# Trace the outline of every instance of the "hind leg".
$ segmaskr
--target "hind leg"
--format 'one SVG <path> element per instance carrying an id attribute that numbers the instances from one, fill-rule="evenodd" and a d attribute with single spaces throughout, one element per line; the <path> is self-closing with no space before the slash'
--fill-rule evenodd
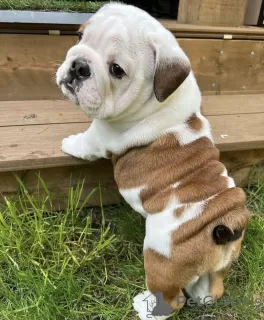
<path id="1" fill-rule="evenodd" d="M 224 278 L 224 272 L 222 271 L 217 271 L 219 272 L 209 273 L 204 275 L 200 277 L 195 281 L 194 281 L 185 287 L 185 289 L 189 296 L 201 304 L 206 304 L 211 303 L 215 300 L 221 298 L 224 292 L 223 280 Z"/>

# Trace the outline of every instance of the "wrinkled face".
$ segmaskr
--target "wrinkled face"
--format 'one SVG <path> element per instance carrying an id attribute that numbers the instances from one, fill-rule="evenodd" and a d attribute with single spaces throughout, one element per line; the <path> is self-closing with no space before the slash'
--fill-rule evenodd
<path id="1" fill-rule="evenodd" d="M 157 71 L 157 65 L 162 65 L 159 60 L 163 59 L 170 68 L 174 64 L 180 65 L 176 71 L 178 82 L 183 82 L 189 73 L 188 60 L 179 47 L 174 37 L 155 20 L 143 11 L 134 7 L 120 4 L 111 4 L 104 7 L 80 28 L 80 38 L 78 43 L 69 50 L 63 63 L 57 71 L 57 83 L 65 95 L 82 109 L 85 113 L 94 118 L 107 119 L 112 119 L 125 112 L 134 113 L 148 101 L 152 99 L 156 103 L 162 101 L 171 93 L 171 89 L 166 88 L 162 82 L 161 92 L 155 89 L 154 82 L 159 83 L 159 79 L 155 79 Z M 168 59 L 164 58 L 161 49 L 165 52 L 166 46 L 170 46 Z M 174 52 L 170 54 L 171 48 L 175 48 Z M 164 93 L 165 89 L 169 92 Z"/>

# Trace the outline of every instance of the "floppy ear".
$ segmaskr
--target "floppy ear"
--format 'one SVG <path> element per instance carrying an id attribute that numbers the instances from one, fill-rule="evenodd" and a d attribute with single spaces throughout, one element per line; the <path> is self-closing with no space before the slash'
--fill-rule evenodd
<path id="1" fill-rule="evenodd" d="M 216 244 L 223 245 L 229 242 L 234 241 L 238 239 L 242 236 L 242 231 L 238 230 L 234 230 L 234 232 L 232 232 L 232 230 L 226 226 L 224 225 L 219 225 L 215 227 L 213 231 L 213 238 Z"/>
<path id="2" fill-rule="evenodd" d="M 168 43 L 172 46 L 164 45 L 164 44 L 155 50 L 155 55 L 156 59 L 155 63 L 154 92 L 156 97 L 159 102 L 162 102 L 168 98 L 183 82 L 187 77 L 191 70 L 190 61 L 179 46 L 174 38 L 174 43 Z"/>

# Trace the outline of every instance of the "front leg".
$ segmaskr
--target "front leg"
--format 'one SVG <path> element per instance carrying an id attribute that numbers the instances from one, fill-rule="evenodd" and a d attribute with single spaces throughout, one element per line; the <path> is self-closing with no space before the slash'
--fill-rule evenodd
<path id="1" fill-rule="evenodd" d="M 83 133 L 76 134 L 63 139 L 61 149 L 63 152 L 78 158 L 91 161 L 97 160 L 99 158 L 104 158 L 105 155 L 100 145 L 98 137 L 96 133 L 96 129 L 94 123 L 92 123 L 89 129 Z"/>

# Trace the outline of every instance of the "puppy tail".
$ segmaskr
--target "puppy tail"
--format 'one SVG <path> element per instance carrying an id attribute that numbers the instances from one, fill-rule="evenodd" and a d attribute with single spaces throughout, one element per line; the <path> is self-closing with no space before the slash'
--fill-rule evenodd
<path id="1" fill-rule="evenodd" d="M 243 231 L 244 230 L 236 230 L 232 231 L 230 228 L 225 225 L 219 225 L 215 227 L 213 231 L 213 238 L 216 244 L 220 245 L 224 245 L 228 243 L 228 242 L 232 242 L 237 240 L 242 237 Z"/>

